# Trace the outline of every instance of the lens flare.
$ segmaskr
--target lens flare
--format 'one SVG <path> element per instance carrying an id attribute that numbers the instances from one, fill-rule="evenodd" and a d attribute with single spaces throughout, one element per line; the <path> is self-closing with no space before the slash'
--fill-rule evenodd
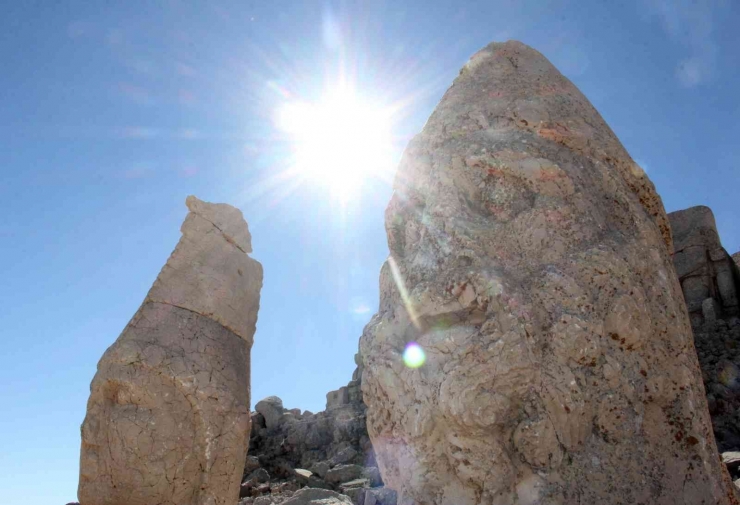
<path id="1" fill-rule="evenodd" d="M 317 102 L 292 102 L 284 104 L 277 112 L 277 126 L 292 137 L 293 151 L 295 169 L 309 178 L 327 185 L 338 194 L 347 196 L 355 191 L 371 176 L 383 177 L 393 169 L 393 147 L 391 135 L 391 110 L 365 101 L 349 90 L 336 89 Z"/>
<path id="2" fill-rule="evenodd" d="M 422 366 L 425 362 L 426 358 L 424 350 L 418 344 L 414 342 L 409 342 L 406 347 L 403 354 L 403 360 L 406 366 L 410 368 L 418 368 Z"/>

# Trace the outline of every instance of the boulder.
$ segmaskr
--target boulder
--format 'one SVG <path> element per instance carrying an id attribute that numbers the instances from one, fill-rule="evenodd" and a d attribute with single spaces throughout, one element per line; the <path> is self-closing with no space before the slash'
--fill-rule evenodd
<path id="1" fill-rule="evenodd" d="M 279 425 L 282 418 L 284 410 L 282 400 L 276 396 L 270 396 L 258 402 L 255 406 L 255 410 L 264 417 L 267 429 L 274 429 Z"/>
<path id="2" fill-rule="evenodd" d="M 674 238 L 674 249 L 673 262 L 682 287 L 687 307 L 692 318 L 694 328 L 704 322 L 714 323 L 714 320 L 707 320 L 707 316 L 717 318 L 724 316 L 740 316 L 740 308 L 738 295 L 740 291 L 740 271 L 734 261 L 722 246 L 717 230 L 713 212 L 706 206 L 697 206 L 668 214 Z M 713 300 L 712 309 L 707 315 L 708 299 Z"/>
<path id="3" fill-rule="evenodd" d="M 262 496 L 271 492 L 271 488 L 269 483 L 267 482 L 265 483 L 259 484 L 251 489 L 251 495 L 254 497 Z"/>
<path id="4" fill-rule="evenodd" d="M 326 473 L 325 478 L 326 481 L 333 484 L 339 484 L 348 482 L 360 478 L 363 474 L 364 468 L 358 465 L 352 464 L 346 464 L 337 466 L 331 469 Z"/>
<path id="5" fill-rule="evenodd" d="M 313 475 L 313 472 L 309 471 L 309 470 L 297 468 L 295 471 L 296 480 L 300 483 L 304 485 L 308 484 L 310 479 Z"/>
<path id="6" fill-rule="evenodd" d="M 244 470 L 244 475 L 248 475 L 260 467 L 260 463 L 258 458 L 256 456 L 248 455 L 246 459 Z"/>
<path id="7" fill-rule="evenodd" d="M 292 497 L 282 503 L 282 505 L 352 505 L 352 501 L 346 496 L 329 490 L 310 488 L 304 488 L 294 493 Z"/>
<path id="8" fill-rule="evenodd" d="M 246 482 L 251 482 L 255 485 L 271 481 L 270 480 L 270 475 L 264 468 L 259 468 L 255 470 L 247 477 Z"/>
<path id="9" fill-rule="evenodd" d="M 362 395 L 367 407 L 367 426 L 384 483 L 397 490 L 399 503 L 449 504 L 708 503 L 727 505 L 734 502 L 734 488 L 717 454 L 686 308 L 671 259 L 671 232 L 662 203 L 647 175 L 632 159 L 589 101 L 537 51 L 515 41 L 490 44 L 471 58 L 402 157 L 385 217 L 390 256 L 381 269 L 379 310 L 361 336 Z"/>
<path id="10" fill-rule="evenodd" d="M 312 475 L 309 479 L 307 486 L 311 488 L 326 489 L 330 490 L 335 488 L 332 485 L 326 482 L 322 479 L 315 475 Z"/>
<path id="11" fill-rule="evenodd" d="M 317 474 L 319 477 L 324 478 L 326 474 L 332 466 L 328 462 L 322 461 L 323 462 L 318 462 L 311 466 L 310 469 L 313 473 Z"/>
<path id="12" fill-rule="evenodd" d="M 380 486 L 383 484 L 381 476 L 378 468 L 370 466 L 371 467 L 365 467 L 363 471 L 363 477 L 368 479 L 372 487 Z"/>
<path id="13" fill-rule="evenodd" d="M 182 236 L 143 303 L 114 344 L 103 354 L 92 382 L 86 415 L 83 423 L 78 498 L 86 505 L 161 505 L 236 504 L 249 437 L 250 422 L 249 403 L 249 359 L 257 316 L 263 267 L 246 254 L 251 251 L 249 230 L 239 210 L 227 205 L 206 203 L 191 196 L 185 201 L 190 211 L 181 228 Z"/>
<path id="14" fill-rule="evenodd" d="M 339 489 L 341 493 L 349 497 L 354 505 L 364 505 L 365 490 L 370 487 L 369 480 L 364 478 L 362 479 L 358 479 L 342 484 Z"/>
<path id="15" fill-rule="evenodd" d="M 270 474 L 262 468 L 258 468 L 249 474 L 244 480 L 240 487 L 240 491 L 239 496 L 242 497 L 254 495 L 254 490 L 260 488 L 261 485 L 267 483 L 269 488 Z M 262 490 L 257 494 L 262 494 Z"/>
<path id="16" fill-rule="evenodd" d="M 730 473 L 733 474 L 737 473 L 740 468 L 740 452 L 736 451 L 729 451 L 721 454 L 722 461 L 725 465 Z"/>
<path id="17" fill-rule="evenodd" d="M 367 489 L 365 492 L 365 496 L 363 501 L 363 505 L 397 505 L 397 494 L 394 490 L 383 487 L 381 488 Z"/>
<path id="18" fill-rule="evenodd" d="M 353 462 L 358 455 L 357 451 L 351 447 L 346 447 L 346 448 L 337 453 L 335 456 L 331 458 L 330 463 L 333 466 L 350 463 Z"/>

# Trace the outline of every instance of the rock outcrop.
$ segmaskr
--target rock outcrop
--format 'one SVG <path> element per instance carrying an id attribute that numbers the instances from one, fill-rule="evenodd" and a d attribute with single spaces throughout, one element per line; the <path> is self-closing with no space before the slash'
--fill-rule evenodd
<path id="1" fill-rule="evenodd" d="M 539 53 L 517 41 L 490 45 L 471 57 L 418 136 L 407 146 L 396 177 L 395 192 L 385 214 L 390 257 L 381 270 L 379 311 L 364 330 L 360 346 L 364 368 L 362 390 L 367 409 L 367 427 L 385 483 L 399 492 L 399 504 L 574 504 L 579 503 L 736 504 L 731 483 L 717 453 L 688 318 L 671 261 L 671 234 L 662 203 L 645 173 L 637 166 L 588 100 Z M 414 341 L 425 353 L 425 363 L 418 350 L 405 367 L 402 353 Z"/>
<path id="2" fill-rule="evenodd" d="M 204 203 L 191 195 L 186 202 L 190 211 L 181 228 L 182 236 L 143 303 L 118 339 L 103 355 L 92 383 L 82 435 L 79 499 L 83 505 L 233 505 L 237 502 L 250 428 L 250 353 L 257 317 L 262 279 L 262 265 L 249 257 L 251 236 L 240 211 L 228 205 Z"/>
<path id="3" fill-rule="evenodd" d="M 711 210 L 707 207 L 699 206 L 668 214 L 674 237 L 674 264 L 682 287 L 694 334 L 694 340 L 700 363 L 717 445 L 721 451 L 740 451 L 740 354 L 740 308 L 737 303 L 740 292 L 740 269 L 722 246 Z"/>
<path id="4" fill-rule="evenodd" d="M 366 407 L 362 400 L 361 383 L 362 369 L 359 365 L 348 385 L 327 394 L 326 410 L 315 414 L 297 409 L 285 409 L 280 398 L 272 396 L 257 402 L 252 417 L 252 430 L 241 490 L 241 505 L 259 505 L 263 503 L 287 503 L 297 490 L 304 487 L 326 489 L 339 492 L 356 505 L 365 505 L 367 496 L 372 505 L 396 505 L 395 492 L 384 487 L 366 429 Z"/>
<path id="5" fill-rule="evenodd" d="M 717 230 L 713 213 L 707 206 L 698 206 L 668 214 L 674 240 L 674 264 L 684 295 L 693 326 L 698 327 L 707 322 L 711 322 L 721 317 L 736 317 L 740 315 L 740 271 L 732 258 L 722 246 Z"/>

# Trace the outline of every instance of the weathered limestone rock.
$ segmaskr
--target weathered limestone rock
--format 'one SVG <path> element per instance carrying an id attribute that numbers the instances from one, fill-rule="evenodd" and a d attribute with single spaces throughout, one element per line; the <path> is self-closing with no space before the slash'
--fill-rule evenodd
<path id="1" fill-rule="evenodd" d="M 264 417 L 266 429 L 273 429 L 280 424 L 281 419 L 283 415 L 284 409 L 281 398 L 275 396 L 271 396 L 262 400 L 255 405 L 255 410 Z"/>
<path id="2" fill-rule="evenodd" d="M 722 246 L 711 209 L 704 206 L 698 206 L 683 210 L 668 214 L 674 239 L 674 250 L 673 261 L 684 295 L 693 326 L 700 326 L 704 321 L 705 309 L 709 309 L 709 314 L 715 317 L 740 315 L 739 293 L 740 281 L 740 271 L 734 261 Z M 714 302 L 706 302 L 709 298 Z"/>
<path id="3" fill-rule="evenodd" d="M 384 481 L 399 492 L 398 504 L 618 504 L 736 504 L 731 483 L 717 453 L 688 318 L 671 261 L 671 235 L 662 203 L 645 173 L 637 166 L 588 100 L 539 53 L 517 41 L 490 45 L 471 57 L 418 136 L 409 143 L 401 162 L 385 220 L 391 256 L 381 270 L 379 311 L 364 330 L 360 346 L 363 363 L 362 392 L 367 407 L 367 425 Z M 426 362 L 416 369 L 405 366 L 401 355 L 412 340 L 426 352 Z"/>
<path id="4" fill-rule="evenodd" d="M 240 211 L 227 205 L 205 203 L 190 195 L 186 202 L 190 211 L 181 229 L 183 235 L 142 305 L 117 340 L 103 355 L 93 380 L 82 435 L 79 499 L 83 505 L 231 505 L 237 502 L 250 433 L 250 389 L 249 358 L 257 317 L 263 267 L 246 254 L 251 251 L 249 231 Z"/>
<path id="5" fill-rule="evenodd" d="M 722 246 L 711 210 L 707 207 L 699 206 L 668 214 L 674 237 L 674 265 L 682 287 L 694 334 L 694 341 L 700 364 L 716 441 L 720 451 L 736 451 L 740 449 L 740 350 L 740 323 L 738 301 L 740 290 L 740 269 Z M 732 474 L 737 475 L 733 466 Z"/>

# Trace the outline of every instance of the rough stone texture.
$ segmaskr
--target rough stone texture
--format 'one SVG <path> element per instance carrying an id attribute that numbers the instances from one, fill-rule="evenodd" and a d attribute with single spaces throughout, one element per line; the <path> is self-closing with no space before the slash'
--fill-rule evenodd
<path id="1" fill-rule="evenodd" d="M 367 426 L 385 483 L 399 492 L 399 503 L 459 505 L 486 504 L 736 504 L 731 482 L 717 454 L 688 318 L 671 262 L 671 234 L 662 204 L 647 176 L 634 162 L 588 100 L 539 53 L 518 42 L 490 45 L 472 57 L 418 136 L 407 147 L 398 170 L 393 197 L 385 214 L 391 256 L 381 270 L 379 311 L 364 330 L 360 346 L 363 363 L 362 390 L 367 407 Z M 426 363 L 418 369 L 406 368 L 400 355 L 409 341 L 417 341 L 426 352 Z"/>
<path id="2" fill-rule="evenodd" d="M 740 323 L 738 301 L 740 290 L 740 269 L 722 246 L 712 212 L 708 207 L 698 206 L 668 214 L 674 237 L 674 265 L 682 287 L 692 326 L 714 431 L 718 447 L 722 451 L 740 450 Z"/>
<path id="3" fill-rule="evenodd" d="M 674 238 L 674 250 L 673 261 L 684 295 L 693 327 L 700 326 L 706 318 L 705 314 L 720 318 L 740 315 L 739 297 L 740 291 L 740 271 L 737 265 L 721 245 L 712 210 L 704 206 L 698 206 L 683 210 L 668 214 Z"/>
<path id="4" fill-rule="evenodd" d="M 732 257 L 736 265 L 740 268 L 740 250 L 732 255 Z"/>
<path id="5" fill-rule="evenodd" d="M 183 235 L 138 311 L 113 345 L 103 355 L 92 383 L 82 434 L 79 498 L 82 505 L 232 505 L 237 502 L 249 436 L 249 359 L 258 311 L 263 267 L 245 253 L 251 250 L 247 225 L 239 211 L 227 205 L 205 203 L 191 196 L 186 201 L 190 211 L 181 229 Z"/>
<path id="6" fill-rule="evenodd" d="M 255 410 L 264 417 L 265 427 L 269 429 L 273 429 L 279 425 L 284 411 L 282 400 L 275 396 L 271 396 L 262 400 L 255 405 Z"/>

